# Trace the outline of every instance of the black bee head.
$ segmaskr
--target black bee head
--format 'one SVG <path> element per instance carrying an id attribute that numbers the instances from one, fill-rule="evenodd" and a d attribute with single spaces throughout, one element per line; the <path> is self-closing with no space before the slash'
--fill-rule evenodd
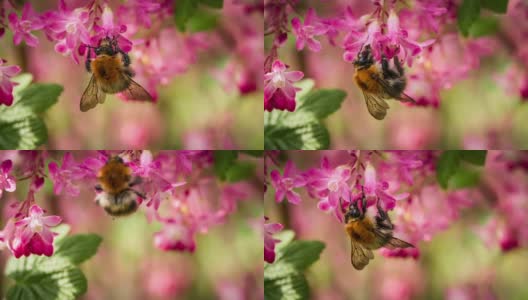
<path id="1" fill-rule="evenodd" d="M 124 163 L 124 161 L 120 156 L 116 155 L 117 156 L 113 156 L 109 158 L 108 162 L 113 162 Z"/>
<path id="2" fill-rule="evenodd" d="M 357 58 L 354 62 L 354 66 L 355 66 L 359 68 L 367 68 L 371 66 L 374 62 L 370 45 L 366 45 L 358 54 Z"/>
<path id="3" fill-rule="evenodd" d="M 347 222 L 350 220 L 355 221 L 361 219 L 362 219 L 363 215 L 359 209 L 357 205 L 357 202 L 354 202 L 350 204 L 349 209 L 346 213 L 345 216 L 345 222 L 349 223 Z"/>
<path id="4" fill-rule="evenodd" d="M 108 37 L 106 37 L 99 42 L 99 45 L 95 50 L 96 55 L 99 55 L 104 54 L 112 56 L 116 54 L 117 53 L 116 48 L 116 43 L 115 39 Z"/>

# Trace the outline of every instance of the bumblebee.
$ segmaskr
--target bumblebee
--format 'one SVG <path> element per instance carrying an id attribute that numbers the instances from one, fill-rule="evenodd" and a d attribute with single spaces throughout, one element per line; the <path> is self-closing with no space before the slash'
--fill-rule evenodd
<path id="1" fill-rule="evenodd" d="M 388 99 L 395 99 L 402 102 L 417 103 L 414 99 L 404 93 L 406 85 L 406 80 L 403 68 L 398 58 L 394 55 L 394 69 L 389 67 L 389 62 L 385 56 L 382 56 L 381 66 L 375 64 L 370 45 L 366 45 L 358 54 L 357 58 L 354 62 L 355 72 L 354 79 L 358 87 L 362 90 L 366 103 L 369 112 L 375 119 L 380 120 L 384 119 L 387 113 L 389 106 L 385 100 Z"/>
<path id="2" fill-rule="evenodd" d="M 362 200 L 361 211 L 358 207 L 359 200 L 351 203 L 348 210 L 345 214 L 345 230 L 350 238 L 351 244 L 351 262 L 354 268 L 361 271 L 374 257 L 372 250 L 378 249 L 384 247 L 391 249 L 414 247 L 413 245 L 397 238 L 393 237 L 393 232 L 394 228 L 387 213 L 381 208 L 378 198 L 377 205 L 378 214 L 373 218 L 366 215 L 366 198 L 363 193 Z"/>
<path id="3" fill-rule="evenodd" d="M 107 94 L 122 93 L 127 99 L 152 102 L 153 98 L 142 86 L 135 82 L 132 78 L 134 74 L 130 67 L 131 62 L 129 55 L 120 49 L 116 39 L 104 38 L 98 47 L 89 47 L 87 58 L 85 64 L 87 71 L 93 73 L 88 85 L 81 98 L 80 105 L 80 111 L 85 112 L 93 108 L 99 103 L 104 103 Z M 92 61 L 91 54 L 93 48 L 96 56 Z"/>
<path id="4" fill-rule="evenodd" d="M 113 216 L 123 216 L 131 214 L 137 210 L 138 206 L 137 197 L 145 199 L 145 195 L 131 188 L 141 183 L 142 179 L 138 177 L 132 178 L 132 171 L 124 162 L 120 156 L 115 156 L 110 158 L 106 164 L 99 170 L 97 177 L 99 182 L 95 187 L 97 194 L 95 202 L 100 206 L 109 214 Z"/>

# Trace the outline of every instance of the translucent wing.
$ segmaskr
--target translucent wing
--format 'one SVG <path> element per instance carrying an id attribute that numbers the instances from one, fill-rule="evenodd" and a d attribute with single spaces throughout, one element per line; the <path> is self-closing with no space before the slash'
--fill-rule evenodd
<path id="1" fill-rule="evenodd" d="M 93 75 L 90 80 L 90 81 L 81 98 L 80 105 L 80 111 L 85 112 L 95 107 L 99 103 L 104 103 L 106 95 L 98 85 Z"/>
<path id="2" fill-rule="evenodd" d="M 377 96 L 373 94 L 363 91 L 364 96 L 369 113 L 376 119 L 378 120 L 382 120 L 386 116 L 387 110 L 389 107 L 385 100 L 384 100 Z"/>
<path id="3" fill-rule="evenodd" d="M 122 95 L 126 97 L 126 99 L 138 101 L 145 101 L 152 102 L 153 100 L 152 96 L 140 85 L 130 78 L 129 77 L 130 83 L 130 84 L 126 89 L 122 91 Z"/>
<path id="4" fill-rule="evenodd" d="M 351 240 L 351 262 L 355 269 L 360 270 L 362 270 L 367 264 L 368 266 L 369 261 L 374 258 L 374 256 L 371 250 L 365 248 L 359 243 L 352 239 Z"/>
<path id="5" fill-rule="evenodd" d="M 406 94 L 397 90 L 387 81 L 379 76 L 375 74 L 371 74 L 371 77 L 379 83 L 383 88 L 388 95 L 393 98 L 402 102 L 415 103 L 417 102 L 412 98 Z"/>
<path id="6" fill-rule="evenodd" d="M 390 249 L 405 248 L 414 247 L 413 245 L 397 238 L 393 237 L 392 237 L 386 245 L 384 245 L 384 247 Z"/>

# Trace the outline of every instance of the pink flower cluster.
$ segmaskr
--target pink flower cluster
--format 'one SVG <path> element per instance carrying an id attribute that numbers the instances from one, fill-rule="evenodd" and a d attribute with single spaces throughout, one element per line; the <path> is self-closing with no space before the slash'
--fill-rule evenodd
<path id="1" fill-rule="evenodd" d="M 154 244 L 158 249 L 194 252 L 196 246 L 195 235 L 205 233 L 212 227 L 224 223 L 229 216 L 236 211 L 238 202 L 246 199 L 256 192 L 248 182 L 225 183 L 216 178 L 212 171 L 214 162 L 213 151 L 162 151 L 155 155 L 147 150 L 142 151 L 128 151 L 111 153 L 106 151 L 90 152 L 57 152 L 29 151 L 13 152 L 10 156 L 13 160 L 7 159 L 2 162 L 0 170 L 0 196 L 3 191 L 11 192 L 15 190 L 18 181 L 31 179 L 27 200 L 11 205 L 8 220 L 0 234 L 1 242 L 7 246 L 16 257 L 33 254 L 49 256 L 53 254 L 53 234 L 49 229 L 61 222 L 61 218 L 57 216 L 46 216 L 44 210 L 36 203 L 35 194 L 43 185 L 45 180 L 49 179 L 53 185 L 53 193 L 58 196 L 64 195 L 69 202 L 80 196 L 81 190 L 94 190 L 99 171 L 107 162 L 111 155 L 120 155 L 135 176 L 143 180 L 135 189 L 146 197 L 137 197 L 138 204 L 150 222 L 154 221 L 161 224 L 161 230 L 154 234 Z M 47 163 L 49 178 L 45 173 Z M 94 199 L 99 191 L 94 191 Z M 13 161 L 17 167 L 13 170 Z M 101 208 L 101 215 L 106 213 Z M 59 161 L 52 159 L 58 157 Z"/>
<path id="2" fill-rule="evenodd" d="M 117 5 L 114 13 L 112 4 L 107 1 L 89 1 L 83 6 L 76 5 L 60 0 L 57 9 L 39 13 L 35 11 L 31 3 L 26 2 L 19 16 L 15 9 L 9 5 L 6 6 L 9 28 L 13 33 L 13 41 L 16 46 L 23 42 L 29 47 L 39 47 L 39 38 L 35 34 L 41 30 L 50 42 L 54 42 L 56 52 L 72 58 L 76 63 L 80 63 L 82 56 L 94 57 L 93 48 L 98 46 L 102 39 L 108 37 L 116 40 L 120 48 L 125 52 L 130 52 L 135 44 L 131 57 L 138 60 L 134 64 L 134 70 L 138 75 L 138 79 L 156 99 L 159 85 L 165 85 L 174 77 L 184 72 L 196 62 L 199 51 L 206 49 L 215 43 L 212 33 L 180 33 L 165 24 L 172 19 L 174 3 L 170 1 L 136 0 Z M 17 66 L 0 68 L 0 104 L 10 105 L 12 101 L 12 85 L 8 78 L 21 71 Z M 144 29 L 151 31 L 147 37 L 135 37 L 143 34 Z M 254 54 L 262 51 L 249 51 Z"/>
<path id="3" fill-rule="evenodd" d="M 51 256 L 54 250 L 53 244 L 54 234 L 50 229 L 61 222 L 60 216 L 48 216 L 44 215 L 45 211 L 35 203 L 34 195 L 43 185 L 42 171 L 40 162 L 42 157 L 33 152 L 26 152 L 21 155 L 28 159 L 21 166 L 21 173 L 24 179 L 31 179 L 29 190 L 25 201 L 12 203 L 8 206 L 7 221 L 4 227 L 0 233 L 0 244 L 8 249 L 17 258 L 33 254 Z M 2 161 L 0 172 L 0 197 L 3 190 L 11 192 L 16 190 L 16 180 L 13 174 L 13 163 L 10 159 Z"/>
<path id="4" fill-rule="evenodd" d="M 321 211 L 332 214 L 339 222 L 343 222 L 343 214 L 351 202 L 358 201 L 365 192 L 368 207 L 376 207 L 377 200 L 384 211 L 394 211 L 392 221 L 395 226 L 395 236 L 418 246 L 420 242 L 429 240 L 437 233 L 448 228 L 452 223 L 459 219 L 461 211 L 476 204 L 481 197 L 475 190 L 469 189 L 445 191 L 437 184 L 435 168 L 439 153 L 435 151 L 350 151 L 344 160 L 341 156 L 337 165 L 333 166 L 327 157 L 323 157 L 321 165 L 304 171 L 298 170 L 292 161 L 288 161 L 283 174 L 276 170 L 271 171 L 270 176 L 276 202 L 280 202 L 285 198 L 292 204 L 299 204 L 303 197 L 300 193 L 303 188 L 309 197 L 317 200 L 317 206 Z M 382 254 L 391 257 L 419 257 L 419 247 L 394 250 L 382 249 Z M 341 154 L 345 151 L 334 151 Z"/>
<path id="5" fill-rule="evenodd" d="M 528 187 L 526 183 L 528 179 L 528 168 L 526 168 L 527 156 L 526 151 L 517 152 L 499 151 L 490 151 L 491 156 L 486 168 L 485 186 L 495 198 L 489 200 L 495 213 L 481 226 L 475 228 L 479 235 L 489 247 L 498 247 L 503 251 L 509 251 L 520 247 L 524 247 L 528 246 L 528 226 L 526 226 L 526 221 L 528 217 Z"/>

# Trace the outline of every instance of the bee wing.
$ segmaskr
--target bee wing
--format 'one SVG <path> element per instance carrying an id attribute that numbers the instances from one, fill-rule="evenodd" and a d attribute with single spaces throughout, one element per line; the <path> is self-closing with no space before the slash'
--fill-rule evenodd
<path id="1" fill-rule="evenodd" d="M 409 248 L 409 247 L 413 248 L 415 247 L 411 244 L 397 238 L 393 237 L 391 237 L 391 238 L 385 246 L 384 244 L 384 247 L 390 249 L 405 248 Z"/>
<path id="2" fill-rule="evenodd" d="M 416 102 L 413 98 L 402 92 L 403 93 L 401 93 L 393 88 L 389 82 L 379 76 L 375 74 L 371 74 L 371 77 L 379 83 L 383 88 L 387 94 L 395 99 L 400 101 L 403 102 L 412 103 L 416 103 Z"/>
<path id="3" fill-rule="evenodd" d="M 382 120 L 386 116 L 387 110 L 389 107 L 385 100 L 373 94 L 363 91 L 364 96 L 369 113 L 376 119 L 378 120 Z"/>
<path id="4" fill-rule="evenodd" d="M 131 78 L 129 76 L 128 80 L 130 80 L 130 84 L 126 89 L 121 92 L 127 99 L 131 100 L 152 102 L 153 100 L 152 96 L 140 85 Z"/>
<path id="5" fill-rule="evenodd" d="M 369 261 L 374 258 L 374 256 L 371 250 L 365 248 L 359 243 L 351 239 L 351 262 L 355 269 L 360 270 L 362 270 L 367 264 L 368 266 Z"/>
<path id="6" fill-rule="evenodd" d="M 96 79 L 92 74 L 90 81 L 81 98 L 80 105 L 80 109 L 83 113 L 95 107 L 99 103 L 104 103 L 106 95 L 98 85 Z"/>

